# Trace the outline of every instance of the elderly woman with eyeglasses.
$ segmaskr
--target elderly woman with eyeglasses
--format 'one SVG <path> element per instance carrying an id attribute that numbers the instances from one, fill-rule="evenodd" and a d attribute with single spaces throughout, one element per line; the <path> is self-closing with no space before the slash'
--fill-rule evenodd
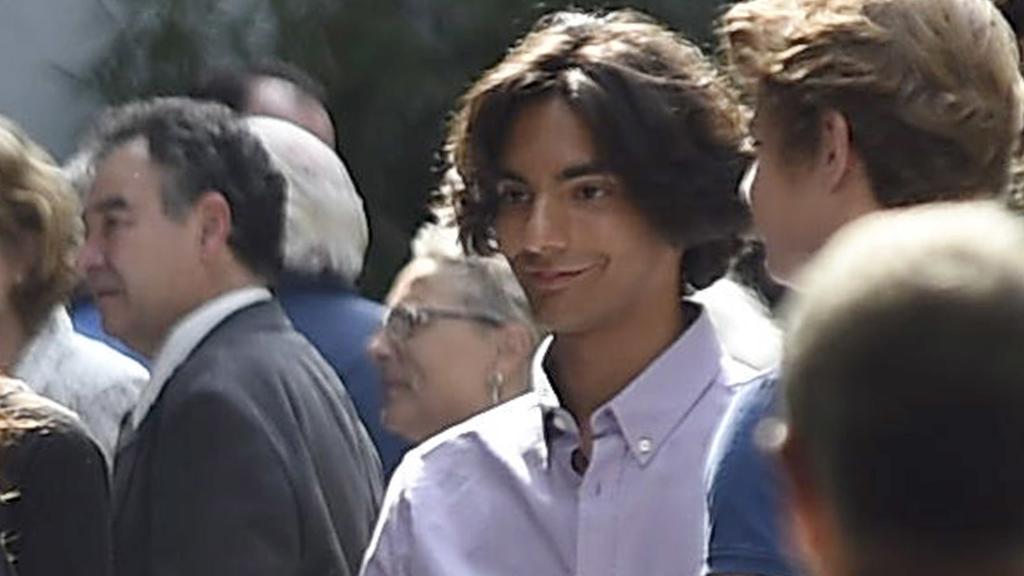
<path id="1" fill-rule="evenodd" d="M 419 442 L 450 426 L 529 390 L 530 359 L 538 339 L 538 333 L 530 318 L 527 301 L 508 264 L 500 257 L 466 257 L 447 247 L 440 229 L 432 228 L 420 234 L 413 247 L 414 259 L 397 275 L 387 299 L 389 310 L 384 323 L 369 345 L 369 354 L 380 369 L 384 396 L 382 421 L 389 430 L 413 442 Z"/>

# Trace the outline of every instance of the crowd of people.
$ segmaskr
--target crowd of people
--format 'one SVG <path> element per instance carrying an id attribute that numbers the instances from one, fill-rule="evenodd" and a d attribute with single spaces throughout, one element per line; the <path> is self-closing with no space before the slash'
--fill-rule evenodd
<path id="1" fill-rule="evenodd" d="M 640 11 L 562 11 L 545 15 L 454 103 L 432 212 L 383 304 L 360 296 L 357 286 L 371 234 L 361 197 L 335 145 L 340 137 L 318 82 L 285 63 L 209 72 L 180 95 L 139 100 L 104 110 L 63 168 L 9 120 L 0 124 L 0 576 L 327 575 L 671 575 L 694 576 L 1024 575 L 1024 459 L 1024 222 L 1019 212 L 1024 96 L 1019 43 L 1012 22 L 1020 6 L 986 0 L 738 0 L 719 19 L 717 57 Z"/>

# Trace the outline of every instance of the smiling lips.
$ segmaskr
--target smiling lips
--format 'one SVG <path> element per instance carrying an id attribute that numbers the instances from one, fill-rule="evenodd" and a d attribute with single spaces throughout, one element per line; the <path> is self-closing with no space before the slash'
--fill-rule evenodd
<path id="1" fill-rule="evenodd" d="M 525 268 L 524 273 L 526 284 L 532 289 L 541 292 L 556 292 L 564 289 L 570 285 L 592 268 L 592 266 L 587 266 L 580 268 L 573 268 L 569 269 L 561 268 Z"/>
<path id="2" fill-rule="evenodd" d="M 385 396 L 389 397 L 403 390 L 409 389 L 411 388 L 407 381 L 398 375 L 386 369 L 381 369 L 381 376 L 380 381 L 385 392 Z"/>
<path id="3" fill-rule="evenodd" d="M 99 301 L 119 296 L 122 293 L 121 290 L 112 288 L 103 288 L 101 289 L 93 289 L 92 291 L 94 300 Z"/>
<path id="4" fill-rule="evenodd" d="M 89 274 L 86 279 L 86 283 L 93 297 L 96 301 L 118 296 L 123 293 L 123 287 L 120 281 L 112 274 L 108 273 L 95 272 Z"/>

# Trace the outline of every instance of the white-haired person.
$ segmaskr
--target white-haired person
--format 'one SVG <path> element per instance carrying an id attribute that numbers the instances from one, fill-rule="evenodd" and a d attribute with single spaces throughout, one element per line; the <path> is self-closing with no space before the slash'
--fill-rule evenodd
<path id="1" fill-rule="evenodd" d="M 381 424 L 382 401 L 379 390 L 379 374 L 366 352 L 370 338 L 380 325 L 384 315 L 384 306 L 360 296 L 354 287 L 361 272 L 369 240 L 369 230 L 362 200 L 343 162 L 334 151 L 311 133 L 287 121 L 269 117 L 254 116 L 246 119 L 247 124 L 262 142 L 287 181 L 284 236 L 284 270 L 277 287 L 278 296 L 288 316 L 299 332 L 306 336 L 335 370 L 344 384 L 372 438 L 387 472 L 396 466 L 407 446 L 400 438 L 388 432 Z"/>
<path id="2" fill-rule="evenodd" d="M 385 427 L 416 444 L 448 427 L 530 390 L 530 361 L 538 341 L 538 331 L 532 321 L 526 296 L 504 257 L 465 256 L 457 246 L 455 229 L 427 224 L 412 244 L 413 259 L 398 273 L 387 298 L 389 315 L 369 346 L 370 355 L 380 368 L 385 394 L 383 417 Z"/>

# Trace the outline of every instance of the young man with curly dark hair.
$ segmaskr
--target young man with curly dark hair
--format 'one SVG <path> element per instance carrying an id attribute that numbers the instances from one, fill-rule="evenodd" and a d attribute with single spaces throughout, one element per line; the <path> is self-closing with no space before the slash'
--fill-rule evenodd
<path id="1" fill-rule="evenodd" d="M 354 574 L 370 535 L 381 489 L 380 462 L 338 378 L 314 348 L 294 330 L 268 289 L 280 269 L 285 181 L 256 137 L 227 107 L 182 99 L 158 99 L 115 108 L 99 120 L 89 148 L 95 173 L 85 199 L 86 238 L 79 261 L 103 318 L 104 328 L 152 360 L 152 377 L 122 427 L 114 475 L 114 557 L 116 574 L 267 575 Z"/>
<path id="2" fill-rule="evenodd" d="M 753 376 L 725 358 L 705 310 L 686 296 L 721 276 L 748 218 L 736 190 L 746 163 L 740 151 L 745 119 L 734 94 L 699 49 L 644 15 L 627 11 L 601 15 L 567 12 L 547 16 L 467 92 L 452 122 L 446 152 L 450 163 L 443 189 L 453 207 L 464 244 L 474 253 L 503 253 L 525 289 L 537 322 L 552 335 L 535 355 L 532 383 L 538 392 L 515 399 L 431 439 L 406 458 L 395 475 L 363 572 L 366 576 L 409 574 L 689 574 L 699 569 L 703 510 L 701 480 L 707 446 L 738 380 Z"/>

